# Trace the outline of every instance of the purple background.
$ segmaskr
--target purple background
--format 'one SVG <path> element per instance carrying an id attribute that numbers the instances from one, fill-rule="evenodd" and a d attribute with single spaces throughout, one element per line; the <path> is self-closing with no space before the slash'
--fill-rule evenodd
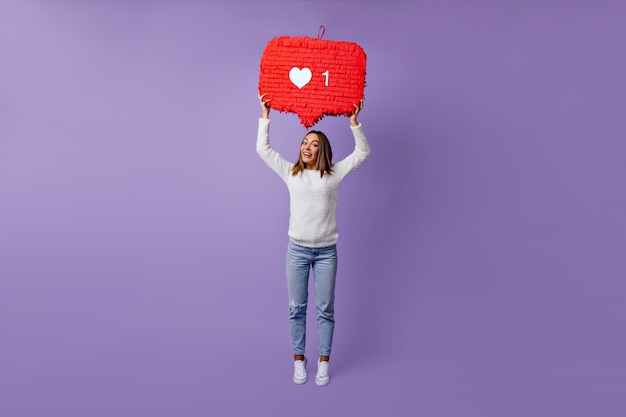
<path id="1" fill-rule="evenodd" d="M 0 407 L 1 416 L 312 416 L 327 415 L 508 416 L 623 416 L 626 412 L 625 320 L 626 234 L 624 180 L 626 173 L 626 3 L 606 1 L 484 2 L 259 2 L 245 7 L 235 2 L 208 4 L 198 1 L 69 1 L 1 0 L 0 7 Z M 368 55 L 366 105 L 360 117 L 373 150 L 370 159 L 343 183 L 338 210 L 340 264 L 337 291 L 337 324 L 329 387 L 293 385 L 284 272 L 288 207 L 286 186 L 257 156 L 254 143 L 260 110 L 256 95 L 260 56 L 267 42 L 276 35 L 316 36 L 320 24 L 326 25 L 325 39 L 359 42 Z M 295 115 L 272 112 L 272 143 L 290 161 L 304 132 Z M 324 118 L 316 127 L 329 134 L 338 161 L 354 146 L 346 118 Z M 311 318 L 308 351 L 314 375 L 315 327 Z"/>

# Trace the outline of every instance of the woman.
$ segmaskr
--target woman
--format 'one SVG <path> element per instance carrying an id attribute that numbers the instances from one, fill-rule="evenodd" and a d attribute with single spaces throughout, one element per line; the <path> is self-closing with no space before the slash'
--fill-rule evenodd
<path id="1" fill-rule="evenodd" d="M 289 317 L 290 331 L 294 356 L 294 372 L 293 379 L 296 384 L 303 384 L 307 381 L 305 350 L 306 314 L 309 270 L 313 268 L 318 330 L 318 365 L 316 380 L 317 386 L 326 386 L 329 381 L 329 363 L 334 327 L 334 298 L 337 261 L 336 243 L 338 238 L 336 227 L 336 207 L 340 182 L 366 159 L 370 152 L 369 146 L 357 117 L 363 106 L 363 100 L 357 105 L 349 119 L 355 142 L 355 150 L 342 161 L 333 164 L 331 146 L 326 136 L 320 131 L 311 131 L 303 137 L 297 163 L 292 165 L 272 149 L 269 143 L 269 101 L 262 93 L 259 98 L 263 116 L 259 119 L 257 142 L 257 151 L 261 157 L 286 183 L 290 196 L 289 242 L 287 251 L 286 270 L 290 312 Z"/>

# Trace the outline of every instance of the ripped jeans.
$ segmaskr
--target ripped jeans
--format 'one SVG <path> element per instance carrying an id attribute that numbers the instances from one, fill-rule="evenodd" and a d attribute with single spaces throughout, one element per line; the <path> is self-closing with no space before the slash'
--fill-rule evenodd
<path id="1" fill-rule="evenodd" d="M 310 268 L 313 268 L 318 332 L 318 355 L 323 356 L 330 356 L 335 322 L 334 313 L 335 284 L 337 268 L 337 256 L 336 245 L 322 248 L 312 248 L 301 246 L 289 241 L 286 259 L 286 271 L 290 311 L 289 318 L 290 332 L 294 354 L 304 354 L 306 338 L 306 312 L 308 296 L 308 281 Z"/>

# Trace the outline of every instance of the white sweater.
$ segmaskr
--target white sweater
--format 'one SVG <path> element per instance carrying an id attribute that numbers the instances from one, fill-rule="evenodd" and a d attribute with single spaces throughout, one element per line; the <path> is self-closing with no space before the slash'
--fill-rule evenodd
<path id="1" fill-rule="evenodd" d="M 337 243 L 338 237 L 336 226 L 336 209 L 340 182 L 366 159 L 370 152 L 370 148 L 360 123 L 356 126 L 351 126 L 355 142 L 355 150 L 343 160 L 333 164 L 333 171 L 330 175 L 326 173 L 321 178 L 319 170 L 305 170 L 295 176 L 291 172 L 294 165 L 287 161 L 270 146 L 269 139 L 269 119 L 260 118 L 259 123 L 257 141 L 257 151 L 261 157 L 285 182 L 288 188 L 290 196 L 290 215 L 288 235 L 293 242 L 302 246 L 317 248 L 331 246 Z"/>

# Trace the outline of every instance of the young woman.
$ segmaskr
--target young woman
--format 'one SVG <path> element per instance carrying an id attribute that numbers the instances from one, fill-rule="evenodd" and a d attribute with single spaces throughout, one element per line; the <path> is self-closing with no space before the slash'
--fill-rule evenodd
<path id="1" fill-rule="evenodd" d="M 319 356 L 316 383 L 319 387 L 329 383 L 329 363 L 334 327 L 334 300 L 337 259 L 336 243 L 338 238 L 336 227 L 336 207 L 340 182 L 366 159 L 371 151 L 357 116 L 363 107 L 363 101 L 355 105 L 354 112 L 349 118 L 355 145 L 354 151 L 342 161 L 333 164 L 331 145 L 326 136 L 320 131 L 309 131 L 302 140 L 298 159 L 295 164 L 289 163 L 271 148 L 269 141 L 269 102 L 262 93 L 259 98 L 263 116 L 259 119 L 257 142 L 257 151 L 261 157 L 286 183 L 290 196 L 289 240 L 286 259 L 286 270 L 290 312 L 289 317 L 290 331 L 294 356 L 294 372 L 293 379 L 296 384 L 303 384 L 307 381 L 305 350 L 306 315 L 309 271 L 313 268 L 318 331 L 318 352 Z"/>

